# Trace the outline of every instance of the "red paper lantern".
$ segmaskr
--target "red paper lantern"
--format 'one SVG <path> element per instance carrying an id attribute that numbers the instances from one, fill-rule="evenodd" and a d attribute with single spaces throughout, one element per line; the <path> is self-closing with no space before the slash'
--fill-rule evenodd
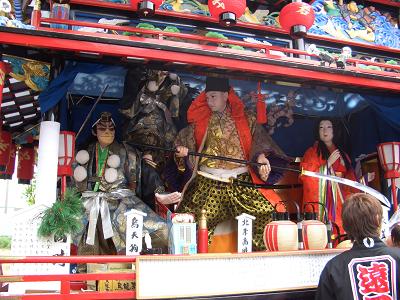
<path id="1" fill-rule="evenodd" d="M 218 18 L 221 25 L 227 27 L 236 25 L 236 20 L 241 17 L 244 13 L 246 8 L 246 0 L 208 0 L 208 6 L 211 16 Z"/>
<path id="2" fill-rule="evenodd" d="M 10 149 L 10 154 L 8 163 L 4 172 L 0 172 L 0 179 L 5 179 L 9 180 L 12 179 L 12 176 L 14 172 L 15 168 L 16 149 L 16 145 L 12 143 Z"/>
<path id="3" fill-rule="evenodd" d="M 282 28 L 289 32 L 292 37 L 297 39 L 305 36 L 308 29 L 313 25 L 315 18 L 315 14 L 312 6 L 306 3 L 302 2 L 292 2 L 287 5 L 280 11 L 279 18 L 279 22 Z"/>
<path id="4" fill-rule="evenodd" d="M 75 133 L 67 131 L 60 131 L 59 143 L 58 166 L 58 176 L 72 176 L 72 164 L 74 156 L 75 144 Z"/>
<path id="5" fill-rule="evenodd" d="M 5 171 L 9 160 L 11 147 L 12 141 L 12 134 L 0 128 L 0 171 L 3 172 Z"/>
<path id="6" fill-rule="evenodd" d="M 378 153 L 381 164 L 385 172 L 385 178 L 387 179 L 400 177 L 400 142 L 390 142 L 386 143 L 382 143 L 378 145 Z"/>
<path id="7" fill-rule="evenodd" d="M 163 2 L 163 0 L 131 0 L 131 5 L 134 9 L 138 11 L 138 14 L 145 17 L 150 16 L 154 14 L 156 9 L 158 9 Z"/>
<path id="8" fill-rule="evenodd" d="M 397 211 L 397 197 L 395 179 L 400 177 L 400 142 L 390 142 L 386 143 L 382 143 L 378 145 L 378 154 L 381 165 L 385 172 L 385 179 L 391 179 L 392 192 L 394 211 Z"/>
<path id="9" fill-rule="evenodd" d="M 19 184 L 30 184 L 32 177 L 33 179 L 34 167 L 35 157 L 35 153 L 33 145 L 24 145 L 19 149 L 18 154 L 18 161 L 17 176 L 19 180 L 18 181 Z"/>

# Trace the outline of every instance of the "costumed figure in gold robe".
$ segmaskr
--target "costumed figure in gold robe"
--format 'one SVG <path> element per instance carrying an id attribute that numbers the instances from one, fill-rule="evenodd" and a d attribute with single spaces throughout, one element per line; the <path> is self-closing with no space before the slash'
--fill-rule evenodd
<path id="1" fill-rule="evenodd" d="M 244 105 L 230 86 L 227 79 L 208 77 L 206 83 L 206 89 L 192 103 L 188 111 L 188 118 L 189 126 L 181 130 L 176 141 L 177 151 L 175 159 L 179 170 L 183 172 L 189 167 L 193 172 L 183 191 L 183 198 L 178 207 L 178 212 L 185 212 L 194 213 L 198 219 L 201 211 L 205 209 L 210 239 L 217 224 L 232 219 L 242 213 L 246 213 L 256 217 L 254 225 L 253 243 L 256 249 L 265 249 L 263 241 L 263 233 L 266 223 L 271 222 L 271 215 L 274 210 L 273 204 L 280 201 L 279 196 L 271 189 L 265 189 L 259 190 L 251 186 L 252 183 L 268 183 L 272 184 L 279 180 L 281 174 L 272 168 L 270 163 L 285 165 L 287 161 L 285 155 L 272 140 L 262 126 L 256 124 L 256 117 L 245 112 Z M 213 155 L 217 155 L 230 158 L 247 160 L 251 159 L 263 164 L 259 167 L 253 168 L 247 165 L 226 161 L 206 158 L 196 159 L 188 155 L 188 150 Z M 228 182 L 232 176 L 238 180 L 234 183 Z M 245 185 L 235 184 L 239 181 L 249 183 Z"/>
<path id="2" fill-rule="evenodd" d="M 154 247 L 167 247 L 167 227 L 165 222 L 140 199 L 135 195 L 135 189 L 140 179 L 137 165 L 140 154 L 132 148 L 118 143 L 114 140 L 115 136 L 115 125 L 110 113 L 104 111 L 92 128 L 92 132 L 97 138 L 97 142 L 90 144 L 87 149 L 78 152 L 75 159 L 74 178 L 77 188 L 82 194 L 82 198 L 86 211 L 86 217 L 83 221 L 84 225 L 84 231 L 81 236 L 78 246 L 78 255 L 98 255 L 123 253 L 125 249 L 126 229 L 126 218 L 124 213 L 131 209 L 135 209 L 148 214 L 144 219 L 144 234 L 150 234 Z"/>

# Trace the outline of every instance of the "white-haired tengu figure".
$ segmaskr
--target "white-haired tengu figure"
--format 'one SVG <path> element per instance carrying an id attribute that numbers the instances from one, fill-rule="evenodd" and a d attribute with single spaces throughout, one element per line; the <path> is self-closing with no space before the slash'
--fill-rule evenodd
<path id="1" fill-rule="evenodd" d="M 346 46 L 344 48 L 343 46 L 341 53 L 338 58 L 336 62 L 337 68 L 344 69 L 345 69 L 346 65 L 346 60 L 352 56 L 352 50 L 350 47 Z"/>
<path id="2" fill-rule="evenodd" d="M 320 66 L 326 66 L 327 63 L 329 67 L 332 63 L 336 62 L 335 61 L 335 57 L 332 54 L 327 51 L 316 48 L 318 47 L 314 44 L 312 44 L 308 47 L 307 52 L 308 53 L 317 55 L 320 59 Z"/>

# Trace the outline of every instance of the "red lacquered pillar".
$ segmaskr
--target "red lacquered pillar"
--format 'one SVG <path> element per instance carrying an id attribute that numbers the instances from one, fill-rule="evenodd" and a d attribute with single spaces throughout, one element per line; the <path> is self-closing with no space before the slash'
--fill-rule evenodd
<path id="1" fill-rule="evenodd" d="M 208 253 L 208 233 L 206 217 L 206 211 L 204 210 L 202 210 L 201 215 L 199 220 L 198 239 L 198 246 L 197 244 L 198 249 L 198 253 Z"/>

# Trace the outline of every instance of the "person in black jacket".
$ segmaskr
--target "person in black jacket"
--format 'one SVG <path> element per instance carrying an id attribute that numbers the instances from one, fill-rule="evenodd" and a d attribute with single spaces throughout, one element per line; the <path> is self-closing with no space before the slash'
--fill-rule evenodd
<path id="1" fill-rule="evenodd" d="M 316 295 L 316 300 L 364 300 L 368 299 L 395 300 L 399 299 L 400 287 L 400 249 L 388 247 L 379 237 L 381 229 L 382 219 L 382 207 L 377 199 L 367 194 L 358 193 L 351 196 L 344 202 L 342 212 L 343 227 L 354 244 L 351 249 L 340 254 L 329 261 L 325 267 L 321 275 Z"/>

